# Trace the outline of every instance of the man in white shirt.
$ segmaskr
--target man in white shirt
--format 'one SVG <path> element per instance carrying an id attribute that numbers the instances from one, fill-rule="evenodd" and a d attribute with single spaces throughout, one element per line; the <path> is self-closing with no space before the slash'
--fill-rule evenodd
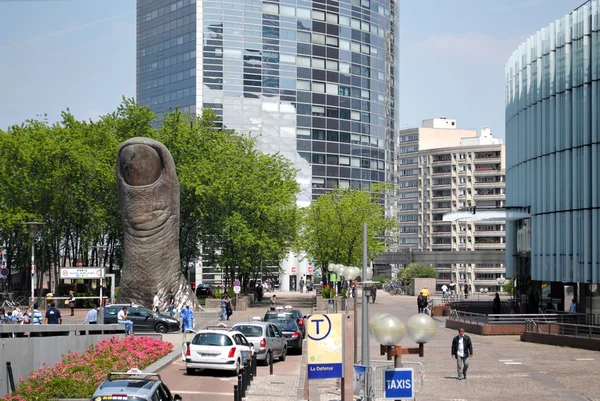
<path id="1" fill-rule="evenodd" d="M 447 292 L 448 288 L 445 284 L 441 287 L 442 291 L 442 295 L 443 299 L 445 299 L 447 295 Z"/>
<path id="2" fill-rule="evenodd" d="M 126 335 L 134 334 L 132 332 L 132 330 L 133 322 L 127 319 L 128 313 L 128 309 L 125 305 L 117 315 L 118 323 L 119 324 L 125 324 L 126 326 Z"/>
<path id="3" fill-rule="evenodd" d="M 159 313 L 160 301 L 160 295 L 158 291 L 157 291 L 153 299 L 153 310 L 157 313 Z"/>
<path id="4" fill-rule="evenodd" d="M 88 312 L 85 319 L 83 323 L 86 324 L 97 324 L 98 314 L 97 308 L 98 308 L 97 304 L 94 304 L 93 308 L 89 311 Z"/>
<path id="5" fill-rule="evenodd" d="M 473 351 L 471 339 L 466 335 L 464 335 L 464 328 L 459 328 L 459 334 L 453 339 L 451 353 L 453 358 L 456 358 L 457 362 L 457 366 L 458 380 L 468 379 L 466 374 L 469 366 L 469 357 L 473 355 Z"/>

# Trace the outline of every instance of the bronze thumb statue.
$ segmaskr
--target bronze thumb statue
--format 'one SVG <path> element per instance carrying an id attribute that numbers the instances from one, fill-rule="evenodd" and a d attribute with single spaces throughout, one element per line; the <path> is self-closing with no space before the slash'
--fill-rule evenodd
<path id="1" fill-rule="evenodd" d="M 176 308 L 181 309 L 187 302 L 195 311 L 199 306 L 193 290 L 181 272 L 179 249 L 180 189 L 173 159 L 169 151 L 162 143 L 149 138 L 137 137 L 128 140 L 121 145 L 117 154 L 116 175 L 122 224 L 124 233 L 124 256 L 119 289 L 117 299 L 117 303 L 134 303 L 149 307 L 153 304 L 153 296 L 158 292 L 162 301 L 160 305 L 167 305 L 169 294 L 173 294 Z"/>

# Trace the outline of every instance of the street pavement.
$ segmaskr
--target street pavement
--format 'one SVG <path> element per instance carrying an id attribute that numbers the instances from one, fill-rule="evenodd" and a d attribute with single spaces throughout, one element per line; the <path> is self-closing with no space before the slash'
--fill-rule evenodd
<path id="1" fill-rule="evenodd" d="M 425 345 L 425 354 L 422 359 L 415 355 L 403 355 L 404 367 L 417 367 L 407 362 L 418 362 L 423 364 L 423 386 L 417 385 L 417 400 L 448 401 L 510 401 L 514 400 L 575 401 L 600 401 L 600 352 L 521 342 L 518 336 L 482 336 L 469 334 L 473 342 L 474 352 L 466 380 L 457 380 L 456 361 L 450 357 L 451 339 L 457 334 L 455 330 L 445 328 L 445 318 L 435 317 L 438 328 L 437 334 L 431 342 Z M 187 376 L 183 362 L 178 359 L 160 373 L 173 392 L 181 394 L 186 401 L 209 399 L 217 401 L 231 400 L 233 396 L 233 386 L 238 381 L 225 373 L 213 372 L 200 373 L 191 377 Z M 276 362 L 274 366 L 275 376 L 269 376 L 267 367 L 259 367 L 259 372 L 248 397 L 248 401 L 297 400 L 297 388 L 301 383 L 300 376 L 307 374 L 299 356 L 291 355 L 285 362 Z M 417 310 L 415 297 L 405 296 L 392 296 L 380 290 L 375 304 L 369 304 L 369 315 L 378 312 L 388 312 L 398 317 L 405 323 Z M 310 383 L 310 401 L 327 401 L 340 400 L 339 382 L 335 380 L 321 380 Z M 379 354 L 379 345 L 372 338 L 370 344 L 371 366 L 383 366 L 392 364 Z M 267 308 L 261 307 L 242 312 L 235 312 L 230 323 L 250 319 L 254 316 L 263 316 Z M 181 346 L 182 338 L 180 333 L 164 335 L 165 340 L 171 341 L 177 346 Z M 213 314 L 204 317 L 196 328 L 202 328 L 208 324 L 218 323 Z M 400 344 L 404 347 L 416 346 L 406 335 Z M 278 293 L 279 303 L 284 305 L 287 293 Z M 376 384 L 377 394 L 381 395 L 383 380 L 379 380 Z M 80 315 L 82 321 L 85 311 L 77 311 Z M 289 296 L 299 296 L 295 293 Z"/>

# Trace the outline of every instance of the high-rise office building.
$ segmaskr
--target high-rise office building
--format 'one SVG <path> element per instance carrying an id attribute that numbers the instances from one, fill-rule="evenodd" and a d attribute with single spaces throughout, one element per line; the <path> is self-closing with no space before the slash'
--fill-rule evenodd
<path id="1" fill-rule="evenodd" d="M 443 221 L 443 214 L 471 207 L 490 208 L 503 208 L 505 199 L 504 145 L 499 139 L 493 138 L 489 128 L 482 128 L 480 136 L 475 130 L 458 130 L 454 119 L 439 118 L 424 121 L 421 127 L 401 130 L 399 134 L 398 171 L 398 191 L 397 208 L 399 232 L 395 236 L 394 249 L 411 249 L 423 251 L 465 251 L 480 250 L 501 251 L 505 249 L 505 221 Z M 444 284 L 456 283 L 461 287 L 468 283 L 473 291 L 484 289 L 491 291 L 499 291 L 498 279 L 502 280 L 505 270 L 502 264 L 496 265 L 454 264 L 448 263 L 435 266 L 438 271 L 438 287 Z"/>
<path id="2" fill-rule="evenodd" d="M 298 200 L 304 206 L 329 189 L 353 187 L 369 190 L 372 184 L 392 180 L 397 120 L 398 4 L 393 0 L 240 0 L 197 1 L 193 0 L 137 0 L 137 101 L 158 113 L 177 107 L 198 114 L 205 108 L 212 108 L 224 126 L 258 137 L 259 148 L 266 152 L 280 152 L 295 164 L 302 192 Z M 310 272 L 306 262 L 294 261 L 287 266 L 288 274 L 300 277 Z"/>
<path id="3" fill-rule="evenodd" d="M 397 113 L 397 15 L 396 2 L 388 0 L 283 0 L 279 1 L 235 0 L 198 1 L 194 0 L 137 0 L 137 100 L 158 113 L 177 107 L 196 113 L 207 107 L 213 109 L 227 127 L 259 137 L 260 149 L 267 152 L 280 152 L 292 160 L 300 171 L 298 176 L 303 192 L 300 202 L 307 203 L 328 189 L 353 186 L 368 190 L 373 183 L 388 181 L 391 177 Z"/>

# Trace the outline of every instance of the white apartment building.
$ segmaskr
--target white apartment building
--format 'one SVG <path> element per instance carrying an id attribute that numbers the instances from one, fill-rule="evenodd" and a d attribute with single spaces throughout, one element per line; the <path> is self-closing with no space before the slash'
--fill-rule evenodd
<path id="1" fill-rule="evenodd" d="M 505 148 L 502 140 L 493 138 L 489 128 L 482 128 L 479 137 L 476 130 L 457 129 L 456 120 L 444 118 L 437 118 L 423 121 L 422 127 L 400 130 L 399 138 L 397 171 L 398 175 L 398 192 L 397 209 L 399 230 L 394 240 L 396 249 L 409 248 L 421 251 L 459 251 L 488 250 L 492 252 L 505 249 L 505 221 L 468 221 L 446 222 L 441 220 L 445 213 L 471 207 L 492 208 L 505 207 Z M 457 283 L 461 290 L 465 284 L 470 284 L 470 291 L 500 291 L 498 279 L 505 276 L 505 268 L 502 264 L 494 265 L 454 264 L 448 263 L 435 266 L 438 272 L 438 288 L 445 284 Z"/>

